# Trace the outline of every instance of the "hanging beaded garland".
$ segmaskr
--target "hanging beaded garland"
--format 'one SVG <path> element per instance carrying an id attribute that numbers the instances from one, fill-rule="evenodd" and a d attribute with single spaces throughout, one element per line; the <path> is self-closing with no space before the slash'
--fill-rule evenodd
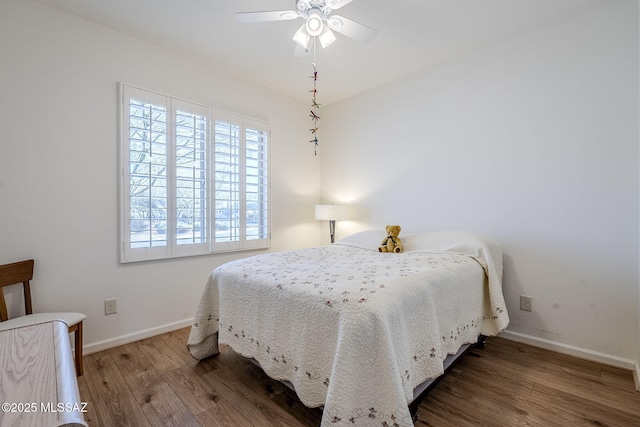
<path id="1" fill-rule="evenodd" d="M 312 92 L 311 108 L 310 115 L 313 125 L 310 129 L 311 134 L 313 138 L 309 142 L 314 142 L 314 155 L 317 155 L 317 149 L 319 142 L 317 136 L 317 131 L 319 130 L 318 121 L 321 119 L 318 113 L 320 106 L 316 99 L 317 93 L 317 80 L 318 76 L 315 63 L 312 63 L 313 69 L 313 75 L 309 76 L 313 79 L 313 88 L 308 92 Z"/>

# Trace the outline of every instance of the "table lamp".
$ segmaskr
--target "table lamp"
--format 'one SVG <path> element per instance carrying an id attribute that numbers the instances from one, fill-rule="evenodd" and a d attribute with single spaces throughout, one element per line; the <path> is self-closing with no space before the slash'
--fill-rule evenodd
<path id="1" fill-rule="evenodd" d="M 315 220 L 329 220 L 329 225 L 330 231 L 331 243 L 334 243 L 335 239 L 335 220 L 344 220 L 349 219 L 349 207 L 344 205 L 335 205 L 331 204 L 329 205 L 315 205 Z"/>

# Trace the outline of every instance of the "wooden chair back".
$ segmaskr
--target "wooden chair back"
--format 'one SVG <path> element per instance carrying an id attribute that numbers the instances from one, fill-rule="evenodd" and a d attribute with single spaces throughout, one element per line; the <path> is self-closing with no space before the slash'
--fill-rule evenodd
<path id="1" fill-rule="evenodd" d="M 0 265 L 0 321 L 4 321 L 8 320 L 8 313 L 6 303 L 4 296 L 4 287 L 20 283 L 23 283 L 23 289 L 25 309 L 25 314 L 32 314 L 32 305 L 30 287 L 30 281 L 33 277 L 34 263 L 34 259 L 8 264 Z"/>

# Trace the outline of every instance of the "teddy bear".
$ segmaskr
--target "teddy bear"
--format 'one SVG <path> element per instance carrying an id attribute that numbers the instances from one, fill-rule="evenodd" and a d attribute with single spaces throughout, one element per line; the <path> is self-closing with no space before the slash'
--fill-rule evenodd
<path id="1" fill-rule="evenodd" d="M 392 252 L 399 253 L 403 251 L 403 247 L 401 239 L 398 236 L 402 228 L 398 225 L 387 225 L 386 227 L 387 237 L 383 240 L 381 244 L 378 248 L 379 252 Z"/>

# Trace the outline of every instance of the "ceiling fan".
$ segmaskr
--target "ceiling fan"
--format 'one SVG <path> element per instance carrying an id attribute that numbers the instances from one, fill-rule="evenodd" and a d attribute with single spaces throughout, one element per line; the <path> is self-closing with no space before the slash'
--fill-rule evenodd
<path id="1" fill-rule="evenodd" d="M 293 39 L 302 49 L 308 50 L 309 43 L 312 37 L 318 37 L 321 47 L 325 48 L 334 42 L 336 38 L 332 30 L 363 43 L 371 42 L 377 36 L 377 30 L 341 16 L 331 14 L 332 11 L 341 8 L 354 0 L 295 0 L 296 10 L 239 12 L 235 15 L 240 22 L 247 23 L 292 20 L 301 18 L 306 21 L 294 34 Z"/>

